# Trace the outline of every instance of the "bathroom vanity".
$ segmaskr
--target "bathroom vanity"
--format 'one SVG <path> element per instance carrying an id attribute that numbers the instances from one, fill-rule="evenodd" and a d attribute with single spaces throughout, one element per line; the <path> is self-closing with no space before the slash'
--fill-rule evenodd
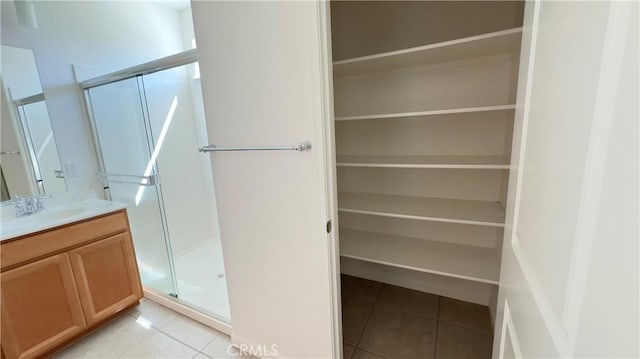
<path id="1" fill-rule="evenodd" d="M 142 292 L 126 210 L 108 201 L 93 200 L 75 208 L 38 214 L 28 219 L 36 230 L 23 234 L 16 232 L 9 236 L 4 231 L 0 246 L 1 316 L 2 358 L 31 358 L 44 356 L 54 351 L 126 309 L 136 305 L 142 297 Z M 12 221 L 6 221 L 6 225 L 11 231 Z"/>

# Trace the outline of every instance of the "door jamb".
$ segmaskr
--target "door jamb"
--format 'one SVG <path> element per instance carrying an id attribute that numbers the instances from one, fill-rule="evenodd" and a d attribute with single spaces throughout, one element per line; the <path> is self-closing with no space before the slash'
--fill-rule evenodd
<path id="1" fill-rule="evenodd" d="M 328 269 L 329 281 L 328 285 L 331 316 L 331 332 L 332 353 L 334 358 L 342 358 L 342 328 L 340 274 L 340 261 L 339 248 L 336 175 L 335 140 L 333 93 L 333 85 L 331 39 L 330 1 L 318 1 L 318 40 L 320 57 L 319 62 L 320 68 L 322 121 L 320 130 L 324 145 L 325 186 L 326 221 L 331 221 L 331 230 L 327 233 Z"/>

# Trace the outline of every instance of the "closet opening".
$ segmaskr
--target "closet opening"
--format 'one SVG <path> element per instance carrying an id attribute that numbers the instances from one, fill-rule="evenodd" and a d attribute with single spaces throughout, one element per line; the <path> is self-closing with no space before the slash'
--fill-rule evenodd
<path id="1" fill-rule="evenodd" d="M 500 269 L 524 6 L 522 1 L 428 1 L 420 2 L 380 1 L 333 2 L 331 6 L 335 132 L 339 218 L 337 224 L 340 251 L 343 358 L 490 358 L 492 353 L 493 327 Z"/>

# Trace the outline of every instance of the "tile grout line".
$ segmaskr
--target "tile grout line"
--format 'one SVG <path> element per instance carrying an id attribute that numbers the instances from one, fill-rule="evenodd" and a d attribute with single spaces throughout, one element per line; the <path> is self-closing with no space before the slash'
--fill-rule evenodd
<path id="1" fill-rule="evenodd" d="M 480 329 L 480 328 L 468 326 L 443 320 L 437 320 L 447 325 L 455 327 L 474 331 L 479 332 L 493 334 L 493 331 L 491 330 Z"/>
<path id="2" fill-rule="evenodd" d="M 436 325 L 434 339 L 434 349 L 433 358 L 436 359 L 437 354 L 438 336 L 438 332 L 440 320 L 440 308 L 441 296 L 438 296 L 437 306 L 436 317 Z"/>
<path id="3" fill-rule="evenodd" d="M 447 297 L 435 295 L 436 299 L 436 314 L 435 318 L 419 311 L 415 312 L 410 310 L 406 310 L 400 307 L 396 307 L 390 303 L 386 303 L 380 302 L 380 298 L 382 298 L 382 294 L 386 287 L 394 287 L 385 283 L 377 282 L 381 284 L 375 296 L 370 298 L 375 299 L 371 303 L 372 307 L 368 313 L 362 329 L 354 345 L 348 345 L 354 348 L 353 359 L 358 350 L 373 355 L 382 359 L 392 359 L 385 355 L 362 348 L 364 336 L 367 333 L 368 325 L 373 324 L 372 319 L 375 310 L 377 306 L 387 307 L 396 311 L 410 314 L 413 316 L 422 317 L 436 322 L 434 336 L 433 359 L 438 358 L 437 351 L 439 339 L 439 330 L 440 324 L 450 325 L 450 326 L 478 333 L 473 335 L 478 335 L 482 333 L 486 333 L 491 334 L 491 328 L 487 329 L 476 326 L 474 321 L 471 326 L 454 322 L 450 322 L 445 318 L 441 318 L 440 313 L 442 310 L 444 300 L 445 308 L 448 300 L 472 304 L 477 304 Z M 476 314 L 473 310 L 470 315 L 475 318 Z M 434 295 L 431 292 L 426 294 Z M 487 306 L 477 305 L 483 307 Z"/>
<path id="4" fill-rule="evenodd" d="M 384 288 L 387 284 L 383 283 L 382 284 L 379 291 L 376 296 L 375 301 L 374 299 L 374 304 L 378 304 L 379 299 Z"/>
<path id="5" fill-rule="evenodd" d="M 198 351 L 194 357 L 191 359 L 194 359 L 199 356 L 204 356 L 206 358 L 211 358 L 211 357 L 200 351 Z"/>
<path id="6" fill-rule="evenodd" d="M 220 336 L 220 334 L 216 334 L 213 339 L 212 339 L 204 345 L 201 349 L 197 349 L 194 347 L 188 344 L 166 332 L 165 331 L 158 328 L 152 328 L 163 334 L 180 343 L 194 350 L 198 353 L 200 353 L 202 349 L 206 348 L 208 345 Z M 169 324 L 168 322 L 165 326 Z"/>
<path id="7" fill-rule="evenodd" d="M 202 351 L 206 348 L 223 334 L 221 332 L 218 334 L 206 344 L 204 345 L 202 349 L 197 352 L 208 358 L 212 358 L 207 354 Z"/>
<path id="8" fill-rule="evenodd" d="M 383 282 L 377 294 L 364 326 L 362 331 L 356 343 L 354 352 L 352 356 L 352 357 L 355 356 L 356 352 L 358 349 L 377 356 L 380 356 L 379 354 L 375 353 L 373 353 L 363 348 L 359 347 L 362 338 L 373 313 L 383 290 L 385 285 Z M 381 357 L 387 358 L 383 356 L 381 356 Z"/>
<path id="9" fill-rule="evenodd" d="M 435 318 L 427 314 L 420 312 L 415 311 L 407 310 L 397 307 L 394 305 L 376 303 L 378 306 L 389 309 L 399 312 L 412 315 L 417 316 L 434 321 L 438 320 L 437 315 L 436 318 Z"/>
<path id="10" fill-rule="evenodd" d="M 205 348 L 220 336 L 222 333 L 214 329 L 209 328 L 216 332 L 213 338 L 209 341 L 200 349 L 196 349 L 196 348 L 177 338 L 172 335 L 164 330 L 162 329 L 168 326 L 179 318 L 183 318 L 190 322 L 204 326 L 203 324 L 196 322 L 189 318 L 183 315 L 168 308 L 161 306 L 160 304 L 154 303 L 155 304 L 170 312 L 174 316 L 160 327 L 156 326 L 152 324 L 151 328 L 190 348 L 194 350 L 198 353 L 202 353 L 204 355 L 208 357 L 205 353 L 201 352 Z M 133 314 L 133 309 L 129 313 Z M 135 315 L 131 315 L 135 319 Z M 145 313 L 139 313 L 143 315 Z"/>
<path id="11" fill-rule="evenodd" d="M 181 316 L 178 312 L 170 313 L 175 316 L 172 318 L 163 325 L 159 327 L 152 324 L 150 328 L 156 331 L 165 335 L 183 345 L 196 351 L 196 357 L 197 353 L 201 353 L 201 351 L 217 338 L 219 337 L 221 333 L 218 333 L 200 349 L 196 349 L 196 348 L 177 338 L 172 335 L 164 330 L 162 329 L 176 320 Z M 191 319 L 184 317 L 187 319 L 192 321 Z M 149 338 L 145 339 L 145 341 L 150 338 L 153 334 Z M 135 320 L 135 316 L 131 316 L 134 318 Z M 171 311 L 170 309 L 167 310 Z M 204 353 L 201 354 L 205 355 Z"/>
<path id="12" fill-rule="evenodd" d="M 382 355 L 378 353 L 372 352 L 362 348 L 356 348 L 359 350 L 375 356 L 380 358 L 387 359 L 393 359 L 383 355 Z M 355 356 L 355 352 L 354 350 L 354 354 Z"/>
<path id="13" fill-rule="evenodd" d="M 438 309 L 437 318 L 438 322 L 442 321 L 442 323 L 459 328 L 467 329 L 475 331 L 489 333 L 493 334 L 494 332 L 493 328 L 492 327 L 487 330 L 488 329 L 483 329 L 478 327 L 461 324 L 449 321 L 440 319 L 439 313 Z M 449 297 L 441 296 L 439 296 L 438 305 L 439 309 L 441 305 L 441 301 L 444 297 L 445 300 L 452 300 L 460 302 L 475 304 L 477 303 L 466 302 L 461 300 L 454 299 Z"/>
<path id="14" fill-rule="evenodd" d="M 143 340 L 127 350 L 117 358 L 127 357 L 125 356 L 143 344 L 147 342 L 158 332 L 160 332 L 159 328 L 152 324 L 147 328 L 151 330 L 151 334 Z M 143 313 L 139 310 L 139 306 L 143 301 L 141 300 L 138 305 L 134 308 L 127 311 L 126 315 L 137 322 L 138 317 L 141 317 Z M 164 324 L 166 325 L 174 319 L 174 317 Z M 138 311 L 140 313 L 134 313 L 134 311 Z M 141 314 L 137 317 L 136 314 Z M 180 342 L 181 345 L 185 343 Z M 170 337 L 173 339 L 175 338 Z"/>
<path id="15" fill-rule="evenodd" d="M 372 306 L 367 316 L 367 319 L 359 336 L 354 346 L 357 350 L 359 347 L 359 345 L 368 324 L 372 315 L 383 288 L 384 284 L 382 284 L 372 304 Z M 355 356 L 355 352 L 354 350 L 354 354 Z"/>
<path id="16" fill-rule="evenodd" d="M 126 357 L 127 354 L 133 351 L 140 346 L 150 340 L 150 339 L 155 333 L 154 331 L 158 330 L 150 326 L 150 329 L 152 329 L 152 334 L 147 337 L 143 340 L 137 344 L 136 344 L 117 357 L 118 359 Z"/>
<path id="17" fill-rule="evenodd" d="M 163 331 L 158 328 L 152 326 L 151 329 L 155 332 L 141 342 L 136 345 L 130 349 L 122 355 L 121 354 L 120 358 L 127 356 L 125 355 L 130 352 L 139 346 L 148 341 L 156 334 L 156 332 L 164 335 L 184 346 L 193 350 L 197 353 L 194 357 L 198 355 L 198 353 L 202 353 L 199 350 L 188 344 L 179 339 L 178 339 L 167 333 Z M 213 340 L 217 339 L 217 334 L 216 336 Z"/>
<path id="18" fill-rule="evenodd" d="M 116 358 L 121 358 L 125 357 L 141 346 L 153 340 L 153 337 L 158 334 L 163 335 L 172 340 L 184 348 L 192 349 L 194 353 L 194 358 L 200 354 L 209 359 L 207 354 L 201 351 L 208 345 L 223 334 L 212 329 L 213 333 L 210 334 L 214 337 L 208 341 L 201 349 L 197 349 L 193 346 L 167 332 L 163 329 L 183 316 L 178 313 L 176 313 L 169 309 L 166 309 L 174 316 L 165 323 L 160 326 L 152 323 L 147 327 L 148 333 L 143 339 L 135 343 Z M 126 322 L 131 321 L 137 321 L 137 319 L 145 316 L 138 306 L 124 312 L 115 320 L 98 328 L 82 338 L 82 340 L 93 337 L 102 331 L 107 329 L 116 322 L 120 318 Z M 58 354 L 62 353 L 75 344 L 81 342 L 79 341 L 68 345 L 55 353 Z M 201 324 L 184 317 L 185 319 L 197 325 Z M 145 301 L 142 299 L 141 303 Z"/>
<path id="19" fill-rule="evenodd" d="M 355 348 L 358 349 L 359 347 L 360 342 L 363 336 L 368 324 L 370 320 L 376 305 L 376 302 L 374 301 L 367 317 L 367 319 L 359 336 L 358 339 L 355 344 Z"/>

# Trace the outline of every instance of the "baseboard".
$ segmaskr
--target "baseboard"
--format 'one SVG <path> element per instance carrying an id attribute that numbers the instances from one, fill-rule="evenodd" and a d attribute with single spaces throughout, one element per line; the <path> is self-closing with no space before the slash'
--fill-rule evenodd
<path id="1" fill-rule="evenodd" d="M 489 306 L 496 290 L 497 286 L 489 284 L 471 281 L 439 275 L 421 272 L 374 263 L 348 258 L 341 258 L 341 273 L 385 283 L 447 297 L 479 304 Z"/>
<path id="2" fill-rule="evenodd" d="M 179 301 L 174 298 L 146 287 L 143 289 L 145 298 L 168 308 L 183 315 L 200 323 L 210 327 L 228 335 L 231 335 L 232 331 L 232 327 L 230 323 L 214 317 L 205 314 L 179 302 Z"/>

